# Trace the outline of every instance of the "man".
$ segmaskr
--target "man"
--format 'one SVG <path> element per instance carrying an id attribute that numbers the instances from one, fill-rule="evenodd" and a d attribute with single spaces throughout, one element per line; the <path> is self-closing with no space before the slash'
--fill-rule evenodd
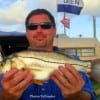
<path id="1" fill-rule="evenodd" d="M 17 69 L 13 69 L 6 73 L 3 77 L 2 82 L 1 80 L 2 89 L 1 96 L 2 100 L 44 100 L 49 100 L 47 99 L 54 100 L 96 100 L 96 97 L 93 91 L 91 82 L 90 81 L 85 74 L 86 73 L 79 72 L 74 69 L 74 67 L 68 64 L 65 64 L 65 66 L 59 66 L 58 70 L 55 70 L 48 81 L 42 85 L 40 85 L 40 86 L 33 83 L 32 84 L 32 80 L 34 77 L 27 69 L 23 71 L 21 71 Z M 56 27 L 54 19 L 52 15 L 47 10 L 43 9 L 36 9 L 29 13 L 28 17 L 26 19 L 26 36 L 29 42 L 30 48 L 34 50 L 43 51 L 49 51 L 47 52 L 53 51 L 58 49 L 54 47 L 53 46 L 53 40 L 56 34 Z"/>

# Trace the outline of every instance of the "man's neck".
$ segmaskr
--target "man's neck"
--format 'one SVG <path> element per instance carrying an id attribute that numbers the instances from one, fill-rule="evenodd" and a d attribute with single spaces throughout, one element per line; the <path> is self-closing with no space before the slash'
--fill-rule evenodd
<path id="1" fill-rule="evenodd" d="M 53 47 L 47 48 L 40 48 L 30 47 L 27 49 L 37 51 L 46 51 L 50 52 L 53 51 Z"/>

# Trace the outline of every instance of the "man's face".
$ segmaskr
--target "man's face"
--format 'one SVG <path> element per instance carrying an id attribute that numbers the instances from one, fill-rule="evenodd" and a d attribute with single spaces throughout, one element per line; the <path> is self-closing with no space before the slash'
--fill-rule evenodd
<path id="1" fill-rule="evenodd" d="M 45 50 L 50 50 L 48 49 L 52 48 L 53 42 L 54 37 L 56 33 L 56 30 L 54 26 L 53 28 L 53 24 L 51 27 L 47 28 L 42 27 L 41 25 L 43 25 L 48 24 L 46 25 L 51 24 L 51 22 L 48 16 L 49 15 L 43 14 L 39 14 L 37 15 L 33 15 L 29 20 L 28 24 L 34 25 L 35 23 L 35 28 L 33 29 L 26 29 L 26 35 L 29 42 L 31 48 L 38 50 L 39 49 L 40 50 L 44 49 L 43 50 L 47 49 Z M 32 25 L 31 27 L 33 28 Z"/>

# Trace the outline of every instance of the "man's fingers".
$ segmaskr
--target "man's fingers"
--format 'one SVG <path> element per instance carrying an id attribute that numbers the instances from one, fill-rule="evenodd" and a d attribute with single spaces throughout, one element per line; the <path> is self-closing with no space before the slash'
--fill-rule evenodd
<path id="1" fill-rule="evenodd" d="M 34 75 L 31 74 L 27 75 L 25 79 L 18 84 L 13 88 L 13 91 L 18 91 L 26 89 L 28 85 L 29 86 L 32 82 L 33 78 L 33 76 Z"/>
<path id="2" fill-rule="evenodd" d="M 59 79 L 54 75 L 52 76 L 51 77 L 51 78 L 58 86 L 61 90 L 65 90 L 65 86 L 63 85 L 62 84 L 60 80 L 59 82 Z"/>
<path id="3" fill-rule="evenodd" d="M 29 71 L 27 70 L 23 70 L 25 71 L 20 71 L 15 74 L 11 81 L 11 85 L 14 86 L 16 85 L 25 79 L 29 73 Z"/>
<path id="4" fill-rule="evenodd" d="M 12 78 L 14 74 L 18 72 L 18 69 L 15 68 L 7 72 L 3 75 L 3 79 L 4 81 L 8 80 Z"/>

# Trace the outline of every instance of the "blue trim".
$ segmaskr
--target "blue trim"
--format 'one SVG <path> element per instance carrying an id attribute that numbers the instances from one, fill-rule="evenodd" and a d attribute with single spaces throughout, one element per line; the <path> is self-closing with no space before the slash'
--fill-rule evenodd
<path id="1" fill-rule="evenodd" d="M 58 6 L 57 7 L 59 8 L 57 8 L 58 12 L 66 12 L 79 15 L 83 7 L 71 5 L 66 5 L 68 4 L 64 5 L 66 4 L 58 4 Z"/>

